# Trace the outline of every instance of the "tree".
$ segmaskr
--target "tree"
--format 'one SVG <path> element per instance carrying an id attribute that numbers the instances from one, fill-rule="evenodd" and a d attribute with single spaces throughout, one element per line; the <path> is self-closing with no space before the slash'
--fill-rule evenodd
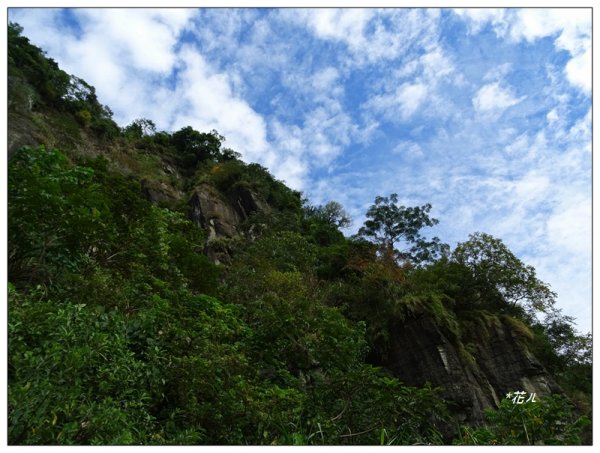
<path id="1" fill-rule="evenodd" d="M 335 201 L 329 201 L 326 205 L 316 208 L 316 215 L 321 218 L 329 224 L 338 228 L 348 228 L 351 224 L 351 220 L 349 214 L 345 210 L 341 204 Z"/>
<path id="2" fill-rule="evenodd" d="M 397 206 L 398 195 L 394 193 L 387 197 L 376 196 L 375 204 L 370 207 L 366 215 L 368 219 L 358 232 L 359 236 L 372 239 L 378 244 L 383 255 L 393 257 L 398 261 L 410 262 L 414 264 L 419 264 L 433 260 L 447 253 L 448 246 L 435 237 L 428 241 L 419 232 L 426 226 L 430 227 L 437 224 L 438 220 L 430 217 L 431 204 L 426 204 L 422 206 L 413 207 Z M 404 248 L 398 252 L 394 248 L 397 243 L 404 243 Z"/>
<path id="3" fill-rule="evenodd" d="M 513 254 L 501 240 L 485 233 L 474 233 L 469 236 L 469 240 L 458 245 L 452 254 L 451 260 L 465 268 L 471 280 L 470 284 L 476 288 L 480 299 L 486 303 L 495 305 L 499 308 L 506 308 L 517 309 L 518 304 L 522 304 L 530 316 L 537 311 L 545 312 L 553 306 L 556 294 L 550 290 L 547 284 L 539 280 L 533 267 L 525 264 Z"/>
<path id="4" fill-rule="evenodd" d="M 65 97 L 68 91 L 70 82 L 70 76 L 59 68 L 57 63 L 52 58 L 47 58 L 41 49 L 31 44 L 28 38 L 21 35 L 23 28 L 17 24 L 10 22 L 8 32 L 8 66 L 10 75 L 14 75 L 24 78 L 35 90 L 37 95 L 33 99 L 35 108 L 43 105 L 51 107 L 64 107 Z"/>
<path id="5" fill-rule="evenodd" d="M 135 119 L 131 124 L 124 128 L 123 132 L 128 136 L 135 138 L 141 138 L 156 133 L 156 127 L 155 123 L 151 120 L 144 118 Z"/>
<path id="6" fill-rule="evenodd" d="M 226 148 L 221 151 L 221 155 L 216 159 L 220 162 L 225 162 L 233 160 L 238 160 L 242 157 L 241 153 L 237 152 L 234 150 L 230 148 Z"/>
<path id="7" fill-rule="evenodd" d="M 191 126 L 187 126 L 178 131 L 173 134 L 173 142 L 176 148 L 185 160 L 187 164 L 192 164 L 209 159 L 219 159 L 220 155 L 220 147 L 225 138 L 219 134 L 214 130 L 209 133 L 201 133 L 195 130 Z"/>
<path id="8" fill-rule="evenodd" d="M 307 199 L 303 200 L 304 228 L 307 233 L 311 236 L 314 242 L 322 246 L 327 246 L 336 243 L 340 243 L 344 241 L 344 237 L 340 230 L 342 228 L 347 228 L 351 223 L 350 217 L 341 204 L 335 201 L 329 201 L 326 205 L 312 206 L 307 204 Z"/>
<path id="9" fill-rule="evenodd" d="M 552 308 L 543 321 L 533 325 L 533 330 L 536 334 L 534 341 L 532 352 L 542 363 L 547 370 L 552 374 L 559 384 L 585 415 L 591 414 L 592 377 L 592 340 L 591 333 L 581 335 L 575 330 L 574 318 L 563 314 L 560 309 Z"/>

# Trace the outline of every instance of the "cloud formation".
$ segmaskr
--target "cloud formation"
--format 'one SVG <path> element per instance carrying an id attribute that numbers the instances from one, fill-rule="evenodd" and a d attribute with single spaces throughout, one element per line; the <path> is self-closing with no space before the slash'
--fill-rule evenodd
<path id="1" fill-rule="evenodd" d="M 141 116 L 154 120 L 159 129 L 173 131 L 188 125 L 204 132 L 215 128 L 245 160 L 260 163 L 319 205 L 337 199 L 354 217 L 353 229 L 359 228 L 374 197 L 397 192 L 405 205 L 433 203 L 433 215 L 441 221 L 432 232 L 451 244 L 466 240 L 470 232 L 483 231 L 501 238 L 522 260 L 535 266 L 543 280 L 559 293 L 559 304 L 567 313 L 577 317 L 581 331 L 589 330 L 591 305 L 591 9 L 378 9 L 364 8 L 342 9 L 19 9 L 11 8 L 10 19 L 23 25 L 27 37 L 47 51 L 66 70 L 96 86 L 100 100 L 111 107 L 122 126 Z"/>
<path id="2" fill-rule="evenodd" d="M 512 107 L 520 102 L 525 98 L 516 98 L 509 88 L 504 88 L 497 82 L 482 86 L 477 92 L 473 100 L 473 105 L 477 111 L 503 110 L 509 107 Z"/>
<path id="3" fill-rule="evenodd" d="M 572 84 L 588 94 L 591 89 L 591 30 L 592 8 L 525 8 L 520 10 L 506 9 L 467 9 L 457 10 L 457 14 L 468 20 L 470 32 L 477 35 L 485 26 L 491 26 L 497 36 L 510 39 L 516 42 L 524 40 L 530 43 L 543 38 L 554 38 L 554 44 L 557 49 L 567 51 L 571 58 L 564 69 L 567 79 Z"/>

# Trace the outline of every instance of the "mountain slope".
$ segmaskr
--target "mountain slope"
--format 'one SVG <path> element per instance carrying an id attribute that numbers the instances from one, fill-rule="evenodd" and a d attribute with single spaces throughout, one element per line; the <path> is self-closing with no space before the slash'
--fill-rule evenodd
<path id="1" fill-rule="evenodd" d="M 235 151 L 222 147 L 223 139 L 216 131 L 202 133 L 187 127 L 175 132 L 156 131 L 153 121 L 144 118 L 120 129 L 87 82 L 67 74 L 22 36 L 17 25 L 9 26 L 9 264 L 9 443 L 14 444 L 354 444 L 477 443 L 578 443 L 586 418 L 580 418 L 544 366 L 563 366 L 562 384 L 576 381 L 568 370 L 578 371 L 580 410 L 585 410 L 586 384 L 591 367 L 584 355 L 586 343 L 567 357 L 562 351 L 581 339 L 569 334 L 569 323 L 536 323 L 531 311 L 539 301 L 551 314 L 551 292 L 497 240 L 477 234 L 452 253 L 419 262 L 366 236 L 347 238 L 339 231 L 347 219 L 340 205 L 312 206 L 261 166 L 242 162 Z M 525 433 L 523 418 L 473 429 L 489 420 L 484 409 L 516 410 L 506 406 L 506 393 L 524 390 L 545 403 L 524 405 L 530 412 Z M 501 265 L 490 260 L 470 260 L 481 243 Z M 513 304 L 509 297 L 512 289 L 526 290 L 525 304 Z M 559 416 L 559 424 L 535 425 Z M 426 242 L 416 244 L 427 252 L 433 245 Z"/>

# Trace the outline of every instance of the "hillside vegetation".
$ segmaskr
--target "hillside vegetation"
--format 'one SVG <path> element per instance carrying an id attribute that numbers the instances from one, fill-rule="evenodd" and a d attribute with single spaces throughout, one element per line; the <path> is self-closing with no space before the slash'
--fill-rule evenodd
<path id="1" fill-rule="evenodd" d="M 402 207 L 396 194 L 376 198 L 358 235 L 348 238 L 341 232 L 350 220 L 339 202 L 315 207 L 259 165 L 243 162 L 236 151 L 223 147 L 224 138 L 215 131 L 199 132 L 188 126 L 176 132 L 157 131 L 151 119 L 140 119 L 122 128 L 113 121 L 111 109 L 100 104 L 92 86 L 68 74 L 25 38 L 19 25 L 10 24 L 8 47 L 9 112 L 8 218 L 8 434 L 9 444 L 107 444 L 138 445 L 193 444 L 242 445 L 579 444 L 591 441 L 591 336 L 577 335 L 571 320 L 554 307 L 554 293 L 497 238 L 477 232 L 452 250 L 438 238 L 428 238 L 426 229 L 438 222 L 429 215 L 431 206 Z M 563 391 L 539 396 L 538 403 L 515 405 L 508 399 L 487 410 L 486 423 L 475 426 L 459 420 L 447 389 L 428 384 L 406 386 L 392 370 L 393 339 L 408 321 L 427 318 L 460 354 L 461 365 L 477 374 L 476 347 L 495 326 L 505 326 L 558 383 Z M 234 198 L 247 200 L 232 234 L 220 234 L 194 220 L 188 200 L 199 188 L 225 204 Z"/>

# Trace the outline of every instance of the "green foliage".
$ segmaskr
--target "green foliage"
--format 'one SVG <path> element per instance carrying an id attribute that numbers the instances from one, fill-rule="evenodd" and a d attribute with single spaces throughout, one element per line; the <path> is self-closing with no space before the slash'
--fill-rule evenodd
<path id="1" fill-rule="evenodd" d="M 217 274 L 216 269 L 201 252 L 203 247 L 203 236 L 183 214 L 156 207 L 142 198 L 139 184 L 122 176 L 108 172 L 106 161 L 98 160 L 89 162 L 87 167 L 71 165 L 60 151 L 42 148 L 32 149 L 25 147 L 14 156 L 9 165 L 9 272 L 13 281 L 20 284 L 44 283 L 56 286 L 80 275 L 86 275 L 99 266 L 111 272 L 130 277 L 147 273 L 189 285 L 194 289 L 209 292 L 215 285 Z"/>
<path id="2" fill-rule="evenodd" d="M 247 181 L 251 182 L 253 187 L 263 198 L 266 202 L 276 210 L 285 211 L 289 211 L 299 214 L 301 209 L 301 198 L 300 193 L 292 190 L 286 186 L 283 182 L 279 181 L 272 177 L 266 168 L 256 163 L 253 163 L 246 166 L 246 175 Z"/>
<path id="3" fill-rule="evenodd" d="M 448 441 L 441 433 L 447 428 L 446 405 L 436 389 L 407 387 L 366 362 L 367 354 L 383 356 L 393 327 L 411 317 L 427 316 L 463 351 L 464 316 L 472 311 L 454 312 L 457 276 L 464 276 L 464 266 L 444 259 L 431 266 L 412 269 L 386 263 L 371 243 L 337 238 L 320 246 L 312 228 L 265 233 L 253 242 L 239 242 L 228 268 L 219 271 L 202 253 L 206 237 L 181 212 L 160 208 L 142 199 L 139 181 L 111 172 L 107 160 L 100 158 L 74 165 L 61 151 L 40 148 L 19 150 L 9 164 L 9 277 L 11 281 L 9 299 L 9 441 L 13 444 L 439 444 Z M 585 354 L 575 353 L 583 343 L 569 342 L 568 329 L 554 321 L 546 323 L 551 348 L 563 351 L 566 363 L 587 363 Z M 527 428 L 530 439 L 559 443 L 573 442 L 575 430 L 544 432 L 534 423 Z M 489 313 L 475 322 L 509 322 L 516 332 L 532 336 L 524 322 Z M 467 439 L 499 439 L 507 434 L 466 428 Z M 305 225 L 337 225 L 318 215 L 304 218 Z M 319 281 L 325 265 L 336 280 Z M 554 406 L 550 409 L 564 418 L 571 409 Z M 326 251 L 337 251 L 337 259 L 325 260 Z M 498 428 L 515 420 L 493 419 Z"/>
<path id="4" fill-rule="evenodd" d="M 352 224 L 348 213 L 344 209 L 341 204 L 335 201 L 331 201 L 326 204 L 327 205 L 315 207 L 309 205 L 304 208 L 306 218 L 317 222 L 327 224 L 337 228 L 347 228 Z"/>
<path id="5" fill-rule="evenodd" d="M 591 414 L 591 336 L 576 334 L 570 319 L 549 310 L 554 294 L 496 238 L 476 233 L 450 256 L 437 238 L 427 241 L 420 232 L 438 221 L 429 217 L 431 205 L 409 208 L 397 205 L 398 196 L 377 197 L 358 238 L 346 238 L 341 232 L 350 219 L 338 202 L 312 207 L 260 165 L 240 162 L 238 152 L 222 147 L 224 138 L 215 131 L 203 134 L 188 127 L 174 133 L 157 132 L 153 121 L 139 118 L 121 130 L 112 120 L 111 110 L 98 102 L 93 86 L 65 73 L 22 35 L 19 25 L 9 24 L 8 66 L 11 114 L 28 116 L 53 146 L 64 145 L 67 154 L 51 147 L 23 148 L 10 158 L 8 170 L 8 435 L 10 444 L 147 444 L 396 445 L 448 443 L 450 423 L 440 389 L 408 387 L 368 361 L 383 364 L 392 333 L 412 318 L 427 317 L 454 345 L 464 364 L 477 371 L 471 352 L 494 326 L 508 325 L 553 373 L 584 414 Z M 576 443 L 586 420 L 574 417 L 571 405 L 554 396 L 533 407 L 507 407 L 489 414 L 490 427 L 464 429 L 466 443 Z M 142 189 L 168 183 L 182 193 L 204 183 L 228 199 L 261 206 L 248 215 L 239 237 L 213 240 L 209 246 L 227 250 L 227 264 L 216 267 L 205 254 L 206 234 L 188 219 L 185 198 L 167 210 L 145 200 Z M 532 322 L 534 310 L 546 310 L 550 315 L 542 322 Z M 108 157 L 87 158 L 99 149 Z"/>
<path id="6" fill-rule="evenodd" d="M 370 207 L 366 215 L 368 219 L 358 233 L 360 237 L 373 238 L 380 247 L 381 253 L 400 261 L 407 261 L 417 264 L 433 261 L 447 252 L 448 246 L 435 237 L 428 241 L 421 235 L 420 230 L 426 226 L 430 227 L 437 224 L 439 220 L 428 217 L 432 206 L 428 204 L 418 207 L 397 206 L 398 198 L 397 194 L 391 194 L 389 198 L 378 196 L 375 200 L 375 204 Z M 404 244 L 404 248 L 399 252 L 395 252 L 394 245 L 399 242 Z"/>
<path id="7" fill-rule="evenodd" d="M 129 125 L 123 129 L 123 134 L 127 137 L 131 139 L 141 139 L 142 137 L 152 135 L 156 133 L 156 127 L 153 121 L 145 118 L 141 118 L 135 120 Z"/>
<path id="8" fill-rule="evenodd" d="M 314 243 L 322 247 L 326 247 L 335 244 L 343 244 L 345 241 L 344 235 L 340 232 L 340 228 L 347 228 L 351 222 L 349 216 L 340 204 L 334 201 L 332 201 L 323 206 L 314 207 L 309 205 L 303 207 L 303 230 L 304 234 L 310 237 Z"/>
<path id="9" fill-rule="evenodd" d="M 233 187 L 243 181 L 246 182 L 246 178 L 244 177 L 246 165 L 242 162 L 237 160 L 232 160 L 214 165 L 210 169 L 203 177 L 206 181 L 213 185 L 223 193 L 229 195 Z"/>
<path id="10" fill-rule="evenodd" d="M 583 335 L 576 332 L 573 322 L 573 318 L 562 314 L 560 310 L 552 310 L 543 321 L 537 323 L 532 326 L 534 337 L 531 343 L 531 350 L 576 404 L 580 412 L 591 417 L 592 407 L 592 338 L 590 333 Z"/>
<path id="11" fill-rule="evenodd" d="M 290 189 L 283 183 L 275 179 L 266 168 L 258 164 L 250 164 L 246 165 L 239 161 L 228 161 L 221 164 L 214 170 L 215 178 L 215 185 L 221 189 L 224 193 L 230 193 L 240 186 L 245 186 L 256 192 L 264 201 L 276 211 L 289 211 L 299 215 L 300 213 L 300 194 Z"/>
<path id="12" fill-rule="evenodd" d="M 119 129 L 112 119 L 112 111 L 98 101 L 94 88 L 81 79 L 68 74 L 59 68 L 57 63 L 52 58 L 47 58 L 41 49 L 31 44 L 27 38 L 21 35 L 23 29 L 18 24 L 10 23 L 8 33 L 8 69 L 12 82 L 9 86 L 12 90 L 8 95 L 14 99 L 20 99 L 35 111 L 52 111 L 69 117 L 72 121 L 85 127 L 89 127 L 100 137 L 104 139 L 112 139 L 119 134 Z"/>
<path id="13" fill-rule="evenodd" d="M 363 362 L 367 351 L 364 324 L 351 322 L 336 308 L 323 304 L 323 294 L 312 274 L 317 262 L 317 246 L 299 233 L 287 232 L 266 236 L 240 249 L 221 290 L 217 291 L 220 274 L 201 252 L 205 237 L 181 213 L 155 207 L 142 198 L 139 182 L 110 171 L 107 160 L 99 158 L 75 166 L 61 151 L 39 148 L 19 150 L 9 165 L 9 277 L 11 281 L 9 307 L 9 441 L 13 444 L 170 444 L 187 443 L 230 444 L 344 443 L 411 442 L 432 435 L 415 404 L 425 397 L 416 389 L 408 390 L 391 378 L 383 378 Z M 238 304 L 229 305 L 203 294 L 219 292 Z M 348 408 L 326 402 L 342 398 Z M 391 387 L 399 396 L 388 400 Z M 352 392 L 366 388 L 359 398 Z M 409 420 L 422 422 L 408 428 Z"/>
<path id="14" fill-rule="evenodd" d="M 443 400 L 439 395 L 440 389 L 427 385 L 422 388 L 408 387 L 376 368 L 369 366 L 362 366 L 346 372 L 342 375 L 331 376 L 326 384 L 317 387 L 311 403 L 319 407 L 317 412 L 326 415 L 308 421 L 305 437 L 309 444 L 375 445 L 443 444 L 441 432 L 448 421 L 448 414 Z"/>
<path id="15" fill-rule="evenodd" d="M 75 115 L 76 119 L 81 126 L 85 127 L 89 127 L 91 123 L 92 117 L 91 113 L 87 110 L 83 109 L 76 112 Z"/>
<path id="16" fill-rule="evenodd" d="M 160 376 L 149 368 L 148 364 L 136 358 L 128 346 L 125 317 L 116 311 L 107 311 L 81 304 L 43 299 L 38 290 L 25 295 L 12 290 L 9 295 L 10 310 L 8 327 L 10 353 L 9 362 L 9 421 L 8 437 L 10 444 L 130 444 L 145 442 L 154 429 L 156 421 L 150 412 L 151 393 L 162 386 Z"/>
<path id="17" fill-rule="evenodd" d="M 519 340 L 525 344 L 529 344 L 533 339 L 534 335 L 532 331 L 524 322 L 519 319 L 508 315 L 504 314 L 499 316 L 504 324 L 508 326 L 513 335 Z"/>
<path id="18" fill-rule="evenodd" d="M 578 417 L 573 414 L 573 406 L 563 395 L 552 395 L 540 399 L 539 401 L 520 404 L 515 404 L 509 399 L 504 399 L 497 410 L 487 410 L 486 417 L 489 425 L 478 428 L 463 428 L 463 440 L 455 442 L 470 445 L 581 445 L 581 432 L 590 422 L 587 417 Z"/>
<path id="19" fill-rule="evenodd" d="M 536 311 L 546 312 L 552 307 L 556 295 L 549 289 L 548 285 L 542 282 L 537 278 L 533 267 L 524 264 L 498 239 L 484 233 L 477 233 L 470 235 L 469 240 L 458 245 L 452 254 L 452 260 L 467 270 L 468 274 L 464 275 L 470 280 L 461 283 L 471 286 L 477 295 L 479 304 L 485 304 L 501 311 L 507 311 L 512 314 L 521 315 L 528 314 L 531 318 Z M 517 304 L 522 304 L 525 310 L 524 314 Z"/>
<path id="20" fill-rule="evenodd" d="M 199 162 L 209 159 L 216 159 L 220 154 L 221 143 L 225 139 L 215 131 L 208 133 L 201 133 L 195 130 L 191 126 L 187 126 L 176 132 L 172 136 L 173 143 L 181 157 L 183 165 L 194 169 Z"/>
<path id="21" fill-rule="evenodd" d="M 8 183 L 9 205 L 9 272 L 14 279 L 31 283 L 45 281 L 61 273 L 81 269 L 89 259 L 92 245 L 100 245 L 101 237 L 107 234 L 104 218 L 108 215 L 108 207 L 99 192 L 98 185 L 93 182 L 93 172 L 90 168 L 70 166 L 63 154 L 56 150 L 47 150 L 42 147 L 35 149 L 26 147 L 17 152 L 10 163 Z"/>
<path id="22" fill-rule="evenodd" d="M 60 106 L 63 98 L 67 93 L 70 79 L 68 74 L 61 70 L 55 61 L 46 57 L 41 49 L 31 44 L 27 38 L 21 35 L 23 29 L 18 24 L 10 23 L 8 30 L 8 64 L 13 75 L 20 75 L 36 88 L 37 94 L 35 101 L 37 105 Z"/>

